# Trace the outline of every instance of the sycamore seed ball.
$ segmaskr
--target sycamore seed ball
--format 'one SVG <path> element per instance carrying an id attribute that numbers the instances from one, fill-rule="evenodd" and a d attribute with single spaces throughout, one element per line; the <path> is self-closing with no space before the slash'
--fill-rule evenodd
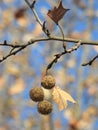
<path id="1" fill-rule="evenodd" d="M 47 76 L 44 76 L 41 82 L 41 85 L 46 89 L 50 89 L 54 87 L 55 86 L 55 82 L 56 82 L 54 77 L 50 75 L 45 75 Z"/>
<path id="2" fill-rule="evenodd" d="M 37 106 L 38 112 L 45 115 L 50 114 L 52 111 L 52 105 L 49 101 L 45 100 L 44 100 L 40 102 L 39 102 Z"/>
<path id="3" fill-rule="evenodd" d="M 42 88 L 40 87 L 35 87 L 31 89 L 29 93 L 30 98 L 34 101 L 36 102 L 41 101 L 44 99 L 44 93 Z"/>

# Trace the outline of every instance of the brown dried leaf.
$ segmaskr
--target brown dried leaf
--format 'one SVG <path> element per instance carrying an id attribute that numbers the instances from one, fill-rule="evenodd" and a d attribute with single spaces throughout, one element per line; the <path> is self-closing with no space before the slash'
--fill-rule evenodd
<path id="1" fill-rule="evenodd" d="M 58 104 L 59 108 L 59 110 L 62 110 L 66 108 L 67 106 L 67 101 L 69 101 L 73 103 L 76 103 L 76 101 L 71 97 L 72 96 L 60 88 L 58 87 L 54 87 L 52 95 L 53 95 L 53 97 L 54 101 Z"/>
<path id="2" fill-rule="evenodd" d="M 58 7 L 54 7 L 54 9 L 53 10 L 49 10 L 47 14 L 57 25 L 58 23 L 58 21 L 61 20 L 61 19 L 64 15 L 69 9 L 65 9 L 62 4 L 62 2 L 61 0 Z"/>

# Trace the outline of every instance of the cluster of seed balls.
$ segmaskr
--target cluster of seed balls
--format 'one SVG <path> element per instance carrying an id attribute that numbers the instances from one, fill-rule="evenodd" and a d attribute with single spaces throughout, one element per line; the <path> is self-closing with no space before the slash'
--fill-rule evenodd
<path id="1" fill-rule="evenodd" d="M 56 81 L 55 83 L 55 78 L 54 77 L 50 75 L 45 75 L 47 76 L 44 76 L 41 82 L 41 85 L 42 87 L 34 87 L 30 90 L 29 94 L 31 99 L 32 100 L 36 102 L 38 102 L 37 107 L 39 113 L 46 115 L 51 113 L 52 111 L 52 107 L 53 109 L 51 102 L 49 102 L 49 101 L 44 99 L 44 92 L 42 88 L 43 87 L 43 88 L 48 89 L 52 89 L 55 85 Z"/>

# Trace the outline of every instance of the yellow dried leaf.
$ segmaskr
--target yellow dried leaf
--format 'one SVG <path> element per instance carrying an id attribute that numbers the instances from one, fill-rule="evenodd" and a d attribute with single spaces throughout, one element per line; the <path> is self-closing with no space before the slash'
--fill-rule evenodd
<path id="1" fill-rule="evenodd" d="M 72 96 L 60 88 L 58 87 L 54 87 L 53 89 L 53 93 L 52 93 L 54 101 L 58 104 L 59 108 L 59 110 L 62 110 L 66 108 L 67 106 L 67 101 L 69 101 L 73 103 L 76 103 L 76 101 L 71 97 Z"/>

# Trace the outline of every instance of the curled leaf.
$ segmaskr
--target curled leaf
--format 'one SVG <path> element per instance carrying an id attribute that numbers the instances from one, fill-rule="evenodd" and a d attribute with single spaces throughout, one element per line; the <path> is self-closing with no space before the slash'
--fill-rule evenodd
<path id="1" fill-rule="evenodd" d="M 58 7 L 54 7 L 53 10 L 49 10 L 47 14 L 57 25 L 58 23 L 58 21 L 61 20 L 61 19 L 64 15 L 69 9 L 65 9 L 62 4 L 62 2 L 61 0 Z"/>
<path id="2" fill-rule="evenodd" d="M 76 103 L 76 101 L 71 97 L 72 96 L 60 88 L 58 87 L 54 87 L 53 89 L 53 93 L 52 93 L 54 101 L 58 104 L 59 108 L 59 110 L 64 110 L 67 106 L 67 101 L 69 101 L 73 103 Z"/>

